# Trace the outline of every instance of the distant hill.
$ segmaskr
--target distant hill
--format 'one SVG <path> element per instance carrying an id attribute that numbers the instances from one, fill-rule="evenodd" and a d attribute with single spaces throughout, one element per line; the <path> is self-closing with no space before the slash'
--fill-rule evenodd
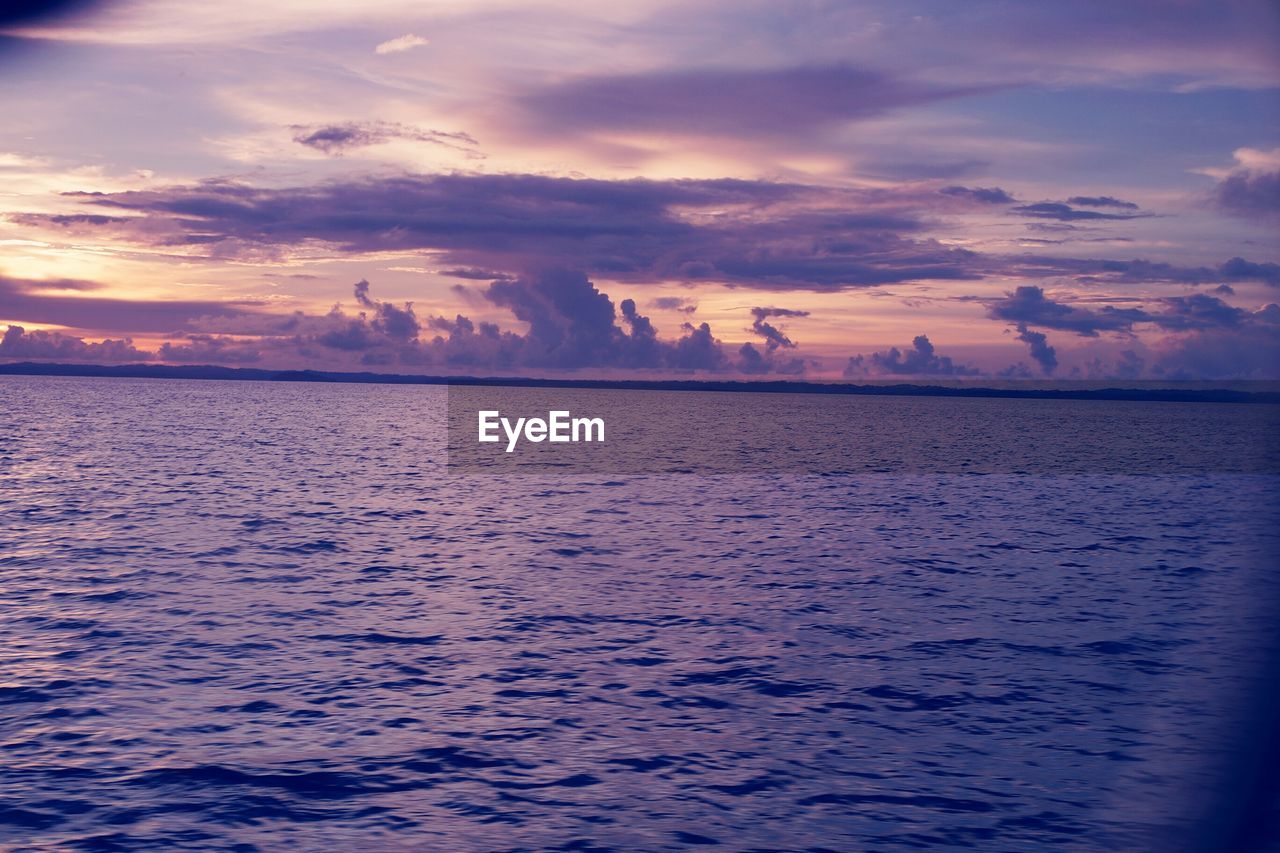
<path id="1" fill-rule="evenodd" d="M 731 381 L 727 380 L 650 380 L 444 376 L 223 367 L 211 365 L 161 365 L 149 364 L 107 365 L 21 362 L 0 364 L 0 375 L 54 376 L 345 383 L 566 388 L 862 395 L 979 397 L 1046 399 L 1246 403 L 1280 404 L 1280 391 L 1273 382 L 1232 382 L 1229 387 L 1209 382 L 1138 382 L 1126 387 L 1104 387 L 1104 383 L 1063 381 L 1037 384 L 1031 381 L 985 380 L 934 385 L 886 382 L 857 383 L 784 380 Z"/>

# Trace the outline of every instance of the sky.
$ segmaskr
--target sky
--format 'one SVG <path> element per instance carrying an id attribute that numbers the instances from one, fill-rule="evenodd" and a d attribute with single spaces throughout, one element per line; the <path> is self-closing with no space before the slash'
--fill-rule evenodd
<path id="1" fill-rule="evenodd" d="M 0 360 L 193 364 L 443 374 L 803 378 L 1278 379 L 1280 368 L 1280 7 L 1266 0 L 970 0 L 964 3 L 911 0 L 632 0 L 618 5 L 572 0 L 408 0 L 225 2 L 103 0 L 0 20 Z"/>

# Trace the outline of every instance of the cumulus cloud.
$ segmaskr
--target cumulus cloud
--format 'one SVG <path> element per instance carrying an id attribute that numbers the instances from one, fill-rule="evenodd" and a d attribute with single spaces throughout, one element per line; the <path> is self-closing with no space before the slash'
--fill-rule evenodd
<path id="1" fill-rule="evenodd" d="M 1247 218 L 1274 218 L 1280 215 L 1280 148 L 1267 151 L 1245 148 L 1235 151 L 1236 168 L 1224 173 L 1218 170 L 1205 170 L 1212 174 L 1219 175 L 1220 179 L 1213 192 L 1212 198 L 1217 207 L 1226 213 Z"/>
<path id="2" fill-rule="evenodd" d="M 1030 326 L 1072 332 L 1083 337 L 1097 337 L 1102 331 L 1131 336 L 1135 325 L 1146 324 L 1170 334 L 1156 343 L 1163 354 L 1150 369 L 1153 375 L 1180 378 L 1276 377 L 1280 372 L 1280 308 L 1274 302 L 1254 311 L 1231 305 L 1207 293 L 1154 298 L 1145 307 L 1093 309 L 1063 304 L 1047 298 L 1040 288 L 1026 285 L 989 305 L 990 317 L 1011 322 L 1045 373 L 1052 373 L 1057 365 L 1056 353 L 1043 333 L 1031 330 Z M 1127 379 L 1136 364 L 1131 358 L 1112 374 Z"/>
<path id="3" fill-rule="evenodd" d="M 87 342 L 81 338 L 53 331 L 39 330 L 28 331 L 22 326 L 10 325 L 0 340 L 0 358 L 93 362 L 126 362 L 149 359 L 151 355 L 135 348 L 131 339 L 116 340 L 108 339 L 98 342 Z"/>
<path id="4" fill-rule="evenodd" d="M 990 304 L 988 313 L 992 319 L 1003 320 L 1024 326 L 1028 324 L 1047 328 L 1070 331 L 1083 336 L 1096 337 L 1100 331 L 1114 331 L 1129 332 L 1135 322 L 1143 321 L 1147 316 L 1145 312 L 1135 309 L 1118 309 L 1112 306 L 1105 306 L 1099 311 L 1078 308 L 1048 299 L 1041 288 L 1036 286 L 1020 286 L 1012 293 Z"/>
<path id="5" fill-rule="evenodd" d="M 1261 216 L 1274 217 L 1280 214 L 1280 171 L 1259 173 L 1247 172 L 1233 174 L 1219 183 L 1215 191 L 1215 201 L 1220 208 L 1229 213 L 1240 216 L 1251 217 Z"/>
<path id="6" fill-rule="evenodd" d="M 493 282 L 481 294 L 492 304 L 506 308 L 529 328 L 522 334 L 461 315 L 419 317 L 410 303 L 399 305 L 375 298 L 367 280 L 358 281 L 352 289 L 358 313 L 348 313 L 339 305 L 323 315 L 290 314 L 251 334 L 243 327 L 234 335 L 192 333 L 162 346 L 157 356 L 164 361 L 224 363 L 301 360 L 401 367 L 488 370 L 573 370 L 587 368 L 762 373 L 799 373 L 806 367 L 803 359 L 777 357 L 767 332 L 764 352 L 749 344 L 732 357 L 706 324 L 682 324 L 678 338 L 664 338 L 631 298 L 617 304 L 579 271 L 554 269 Z M 767 308 L 767 316 L 804 316 L 804 312 Z"/>
<path id="7" fill-rule="evenodd" d="M 809 317 L 809 312 L 805 311 L 771 307 L 752 307 L 751 312 L 753 319 L 752 329 L 764 338 L 767 352 L 772 352 L 780 348 L 795 348 L 796 344 L 779 329 L 766 321 L 769 317 L 785 318 Z"/>
<path id="8" fill-rule="evenodd" d="M 1159 310 L 1144 308 L 1118 308 L 1108 305 L 1095 309 L 1073 306 L 1049 299 L 1041 288 L 1034 286 L 1020 286 L 1012 293 L 989 304 L 988 313 L 991 318 L 1019 324 L 1072 332 L 1083 337 L 1097 337 L 1102 331 L 1131 335 L 1136 324 L 1148 324 L 1168 331 L 1184 331 L 1204 329 L 1234 329 L 1252 321 L 1264 322 L 1271 305 L 1256 313 L 1232 306 L 1217 297 L 1205 293 L 1157 298 L 1150 302 Z"/>
<path id="9" fill-rule="evenodd" d="M 934 346 L 926 335 L 919 335 L 913 339 L 912 346 L 905 351 L 893 347 L 886 351 L 872 353 L 870 356 L 858 355 L 850 357 L 844 369 L 844 377 L 849 378 L 883 375 L 939 376 L 972 376 L 980 373 L 976 368 L 956 363 L 950 357 L 938 355 Z"/>
<path id="10" fill-rule="evenodd" d="M 1273 304 L 1251 315 L 1248 321 L 1233 329 L 1210 328 L 1173 336 L 1157 345 L 1158 357 L 1151 371 L 1154 375 L 1177 379 L 1226 379 L 1230 378 L 1267 379 L 1280 378 L 1280 307 Z"/>
<path id="11" fill-rule="evenodd" d="M 178 341 L 163 342 L 155 355 L 160 361 L 191 364 L 251 364 L 259 362 L 263 356 L 259 347 L 254 341 L 222 336 L 202 334 L 190 334 Z"/>
<path id="12" fill-rule="evenodd" d="M 1055 348 L 1048 344 L 1047 337 L 1042 333 L 1029 330 L 1025 323 L 1019 323 L 1016 328 L 1018 332 L 1017 339 L 1027 344 L 1030 356 L 1040 367 L 1043 373 L 1047 375 L 1051 374 L 1056 370 L 1058 363 Z"/>

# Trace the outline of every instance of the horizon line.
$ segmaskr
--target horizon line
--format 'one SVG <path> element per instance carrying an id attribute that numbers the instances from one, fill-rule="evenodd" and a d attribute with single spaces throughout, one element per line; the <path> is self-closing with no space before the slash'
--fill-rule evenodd
<path id="1" fill-rule="evenodd" d="M 842 395 L 974 397 L 1152 402 L 1191 402 L 1280 404 L 1280 382 L 1265 380 L 1133 380 L 1130 386 L 1107 385 L 1114 380 L 997 379 L 986 385 L 971 385 L 960 379 L 948 380 L 956 384 L 923 384 L 887 379 L 865 383 L 830 381 L 767 379 L 595 379 L 562 377 L 470 376 L 230 367 L 217 365 L 163 365 L 139 363 L 116 365 L 27 361 L 0 363 L 0 375 L 246 381 L 455 386 L 466 387 L 523 387 L 752 393 L 792 393 Z M 1043 387 L 1019 387 L 1036 382 Z"/>

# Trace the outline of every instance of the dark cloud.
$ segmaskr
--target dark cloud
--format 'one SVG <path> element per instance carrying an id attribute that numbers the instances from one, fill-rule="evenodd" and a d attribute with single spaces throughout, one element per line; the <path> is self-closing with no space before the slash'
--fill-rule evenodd
<path id="1" fill-rule="evenodd" d="M 697 309 L 697 303 L 690 299 L 685 297 L 658 297 L 650 301 L 650 305 L 655 308 L 662 310 L 669 310 L 689 314 L 695 313 Z"/>
<path id="2" fill-rule="evenodd" d="M 91 12 L 106 5 L 105 0 L 6 0 L 0 7 L 0 27 L 11 27 L 41 23 L 62 18 L 69 18 Z"/>
<path id="3" fill-rule="evenodd" d="M 980 187 L 949 186 L 939 190 L 943 194 L 986 204 L 1010 204 L 1016 202 L 1015 198 L 1001 188 L 995 187 L 986 188 Z"/>
<path id="4" fill-rule="evenodd" d="M 1247 261 L 1239 257 L 1233 257 L 1219 267 L 1218 272 L 1220 277 L 1229 281 L 1259 281 L 1274 286 L 1280 286 L 1280 264 L 1272 263 L 1258 263 Z"/>
<path id="5" fill-rule="evenodd" d="M 1054 301 L 1046 297 L 1042 289 L 1035 286 L 1020 286 L 1012 293 L 989 304 L 988 313 L 991 318 L 1017 324 L 1072 332 L 1084 337 L 1096 337 L 1102 332 L 1132 334 L 1135 324 L 1149 324 L 1168 331 L 1185 331 L 1203 329 L 1233 329 L 1251 321 L 1256 313 L 1232 306 L 1209 294 L 1199 293 L 1186 296 L 1164 297 L 1153 300 L 1162 310 L 1155 311 L 1142 308 L 1118 308 L 1108 305 L 1098 309 L 1082 308 Z"/>
<path id="6" fill-rule="evenodd" d="M 166 342 L 161 345 L 156 355 L 159 360 L 170 362 L 204 364 L 251 364 L 261 360 L 262 354 L 260 347 L 254 341 L 246 341 L 225 336 L 201 335 L 188 335 L 180 342 Z"/>
<path id="7" fill-rule="evenodd" d="M 1094 210 L 1083 210 L 1073 207 L 1069 204 L 1058 202 L 1041 202 L 1016 207 L 1012 209 L 1025 217 L 1048 219 L 1064 222 L 1088 221 L 1128 220 L 1140 217 L 1142 214 L 1131 213 L 1127 214 L 1105 213 Z"/>
<path id="8" fill-rule="evenodd" d="M 1273 263 L 1257 263 L 1235 257 L 1216 267 L 1185 267 L 1143 259 L 1122 260 L 1062 258 L 1027 256 L 994 259 L 987 271 L 994 273 L 1010 274 L 1041 278 L 1074 274 L 1082 283 L 1105 282 L 1139 284 L 1165 282 L 1193 285 L 1213 284 L 1226 281 L 1257 281 L 1280 287 L 1280 265 Z"/>
<path id="9" fill-rule="evenodd" d="M 1129 210 L 1138 210 L 1140 205 L 1108 196 L 1075 196 L 1067 199 L 1068 204 L 1089 207 L 1115 208 Z"/>
<path id="10" fill-rule="evenodd" d="M 805 311 L 773 307 L 752 307 L 751 312 L 753 319 L 752 329 L 763 337 L 765 341 L 766 351 L 770 353 L 780 348 L 795 348 L 796 344 L 780 330 L 766 321 L 768 317 L 787 318 L 809 317 L 809 312 Z"/>
<path id="11" fill-rule="evenodd" d="M 468 280 L 481 280 L 488 281 L 509 279 L 514 277 L 507 273 L 486 269 L 472 267 L 470 268 L 452 268 L 437 270 L 436 274 L 443 276 Z"/>
<path id="12" fill-rule="evenodd" d="M 625 281 L 718 281 L 750 288 L 834 290 L 929 278 L 971 279 L 975 253 L 911 235 L 925 227 L 910 210 L 923 196 L 875 190 L 836 189 L 742 180 L 610 181 L 522 175 L 449 175 L 369 178 L 302 188 L 266 189 L 224 180 L 152 191 L 71 194 L 87 204 L 125 210 L 135 215 L 97 227 L 123 239 L 149 245 L 187 244 L 195 236 L 220 257 L 258 257 L 309 241 L 321 241 L 342 252 L 435 251 L 462 270 L 517 271 L 566 265 Z M 43 215 L 15 214 L 14 219 L 25 224 L 57 225 Z"/>
<path id="13" fill-rule="evenodd" d="M 355 298 L 360 305 L 375 312 L 370 324 L 373 330 L 394 340 L 407 341 L 418 338 L 420 327 L 411 303 L 406 302 L 402 309 L 390 303 L 373 300 L 369 295 L 370 286 L 367 280 L 361 280 L 354 285 Z"/>
<path id="14" fill-rule="evenodd" d="M 1029 345 L 1031 355 L 1047 375 L 1057 367 L 1056 354 L 1043 333 L 1030 330 L 1030 324 L 1095 338 L 1100 332 L 1132 334 L 1134 324 L 1148 324 L 1171 334 L 1159 343 L 1163 355 L 1149 369 L 1153 375 L 1174 378 L 1273 378 L 1280 374 L 1280 306 L 1271 304 L 1254 311 L 1232 306 L 1216 297 L 1203 293 L 1154 299 L 1150 308 L 1117 309 L 1109 305 L 1097 310 L 1066 305 L 1047 299 L 1038 287 L 1019 287 L 1015 292 L 989 306 L 990 316 L 1014 323 L 1019 339 Z M 1133 358 L 1114 367 L 1111 375 L 1126 379 L 1135 367 Z"/>
<path id="15" fill-rule="evenodd" d="M 1280 216 L 1280 171 L 1263 171 L 1239 170 L 1226 177 L 1215 188 L 1213 198 L 1219 208 L 1233 215 L 1250 218 L 1264 217 L 1269 218 Z"/>
<path id="16" fill-rule="evenodd" d="M 1028 329 L 1025 323 L 1019 323 L 1016 328 L 1018 332 L 1017 339 L 1028 345 L 1030 357 L 1039 365 L 1043 373 L 1047 375 L 1051 374 L 1056 370 L 1058 363 L 1055 348 L 1048 344 L 1046 335 Z"/>
<path id="17" fill-rule="evenodd" d="M 954 363 L 950 357 L 938 355 L 934 346 L 926 335 L 920 335 L 913 339 L 911 348 L 904 352 L 895 347 L 885 351 L 873 353 L 869 356 L 857 355 L 849 358 L 843 373 L 846 378 L 881 375 L 971 376 L 980 373 L 976 368 Z"/>
<path id="18" fill-rule="evenodd" d="M 640 313 L 633 299 L 623 299 L 616 309 L 612 300 L 579 271 L 555 269 L 491 283 L 483 294 L 488 301 L 506 308 L 529 328 L 522 334 L 504 330 L 491 323 L 476 322 L 466 316 L 418 318 L 411 304 L 400 306 L 374 298 L 367 280 L 355 283 L 353 293 L 360 312 L 348 315 L 339 305 L 323 316 L 292 314 L 255 338 L 193 334 L 163 347 L 159 355 L 163 360 L 245 363 L 264 359 L 327 359 L 371 365 L 487 370 L 568 370 L 596 368 L 732 372 L 798 372 L 804 368 L 803 360 L 774 358 L 771 351 L 731 359 L 707 324 L 682 326 L 682 335 L 673 340 L 661 338 L 649 318 Z M 769 309 L 774 315 L 801 316 L 803 312 Z"/>
<path id="19" fill-rule="evenodd" d="M 1253 277 L 1280 284 L 1280 266 L 1234 259 L 1217 268 L 1188 268 L 1150 261 L 983 255 L 926 237 L 924 213 L 950 197 L 972 205 L 972 192 L 997 197 L 999 188 L 964 188 L 964 194 L 939 196 L 937 190 L 828 188 L 763 181 L 729 180 L 590 180 L 527 175 L 448 174 L 381 177 L 332 182 L 311 187 L 261 188 L 227 180 L 145 191 L 70 194 L 87 205 L 129 213 L 100 223 L 67 225 L 40 214 L 12 214 L 17 223 L 113 237 L 147 246 L 204 245 L 203 252 L 222 259 L 271 257 L 317 241 L 337 253 L 430 252 L 445 259 L 443 274 L 470 280 L 509 281 L 524 270 L 569 267 L 621 282 L 712 282 L 755 289 L 832 291 L 924 280 L 974 280 L 990 275 L 1042 278 L 1069 275 L 1138 282 L 1169 281 L 1210 284 Z M 1070 229 L 1070 224 L 1054 221 L 1032 224 Z"/>
<path id="20" fill-rule="evenodd" d="M 327 154 L 339 156 L 352 149 L 381 144 L 398 139 L 434 144 L 462 152 L 473 158 L 480 158 L 484 156 L 476 149 L 477 141 L 467 133 L 426 130 L 398 123 L 374 121 L 370 122 L 352 122 L 315 126 L 290 126 L 295 133 L 293 140 L 302 145 L 319 150 Z"/>
<path id="21" fill-rule="evenodd" d="M 990 304 L 988 313 L 991 318 L 1008 321 L 1023 327 L 1028 324 L 1046 328 L 1070 331 L 1083 336 L 1096 337 L 1100 331 L 1130 332 L 1134 323 L 1147 319 L 1146 313 L 1136 309 L 1117 309 L 1109 305 L 1098 311 L 1078 308 L 1053 301 L 1045 297 L 1043 290 L 1036 286 L 1020 286 L 1011 294 Z"/>
<path id="22" fill-rule="evenodd" d="M 96 283 L 62 280 L 51 282 L 0 277 L 0 317 L 9 320 L 110 332 L 141 333 L 170 333 L 186 331 L 206 331 L 203 325 L 232 319 L 259 316 L 257 302 L 166 301 L 132 300 L 45 292 L 59 290 L 91 291 L 100 288 Z"/>
<path id="23" fill-rule="evenodd" d="M 42 330 L 27 331 L 23 326 L 10 325 L 0 340 L 0 358 L 11 359 L 31 359 L 88 362 L 120 362 L 144 360 L 150 358 L 150 354 L 139 350 L 134 347 L 131 339 L 115 340 L 108 339 L 100 342 L 87 342 L 82 339 L 57 332 Z"/>
<path id="24" fill-rule="evenodd" d="M 1205 329 L 1174 337 L 1163 345 L 1151 372 L 1155 375 L 1173 379 L 1275 379 L 1280 376 L 1280 307 L 1273 304 L 1252 316 L 1249 322 L 1235 329 Z"/>
<path id="25" fill-rule="evenodd" d="M 668 134 L 765 137 L 796 136 L 839 122 L 874 117 L 900 107 L 923 104 L 992 90 L 992 87 L 952 87 L 923 85 L 845 66 L 824 66 L 755 70 L 714 69 L 663 71 L 635 75 L 599 76 L 576 79 L 528 94 L 516 102 L 543 127 L 560 135 L 568 131 L 661 129 Z"/>

